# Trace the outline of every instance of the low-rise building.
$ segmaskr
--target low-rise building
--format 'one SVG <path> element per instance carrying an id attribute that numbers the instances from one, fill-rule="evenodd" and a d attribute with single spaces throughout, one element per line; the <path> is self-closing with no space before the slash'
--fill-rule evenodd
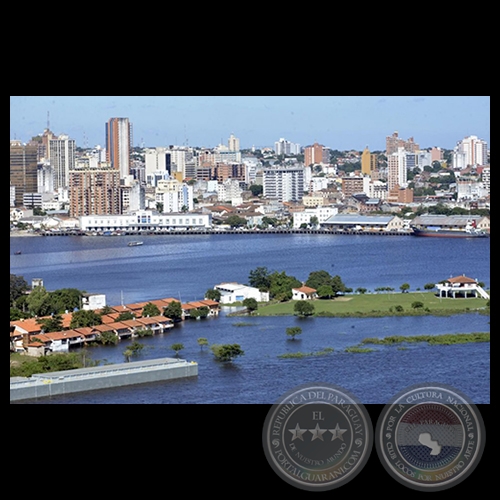
<path id="1" fill-rule="evenodd" d="M 252 287 L 237 283 L 232 282 L 230 283 L 222 283 L 214 286 L 214 289 L 219 291 L 221 294 L 220 304 L 225 304 L 242 301 L 248 298 L 253 298 L 259 302 L 269 302 L 269 292 L 261 292 L 258 288 Z"/>
<path id="2" fill-rule="evenodd" d="M 317 290 L 313 288 L 304 285 L 301 287 L 292 289 L 292 300 L 310 300 L 314 299 L 318 297 Z"/>

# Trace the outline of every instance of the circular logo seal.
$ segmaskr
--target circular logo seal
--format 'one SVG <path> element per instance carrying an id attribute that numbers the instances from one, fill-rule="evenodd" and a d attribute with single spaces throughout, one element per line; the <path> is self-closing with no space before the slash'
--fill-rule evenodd
<path id="1" fill-rule="evenodd" d="M 485 432 L 484 423 L 477 407 L 469 401 L 467 397 L 456 389 L 442 384 L 430 383 L 411 386 L 394 397 L 390 404 L 386 405 L 379 416 L 375 433 L 375 442 L 378 456 L 386 469 L 393 478 L 410 488 L 422 491 L 437 491 L 447 489 L 464 480 L 476 467 L 481 457 L 485 442 Z"/>
<path id="2" fill-rule="evenodd" d="M 273 470 L 285 481 L 298 488 L 311 491 L 326 491 L 342 486 L 353 479 L 362 469 L 368 460 L 373 444 L 373 430 L 370 417 L 365 407 L 353 396 L 340 387 L 324 383 L 314 383 L 299 386 L 285 394 L 271 408 L 266 417 L 263 429 L 263 446 L 266 457 Z"/>

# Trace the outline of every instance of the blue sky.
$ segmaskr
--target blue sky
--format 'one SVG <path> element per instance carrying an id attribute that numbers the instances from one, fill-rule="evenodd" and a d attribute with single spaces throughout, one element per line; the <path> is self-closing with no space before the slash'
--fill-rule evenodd
<path id="1" fill-rule="evenodd" d="M 105 124 L 111 117 L 128 117 L 133 125 L 133 144 L 149 146 L 183 145 L 213 147 L 221 143 L 226 144 L 231 132 L 240 139 L 240 148 L 273 146 L 280 138 L 305 146 L 317 142 L 333 149 L 345 150 L 356 149 L 385 150 L 385 138 L 396 130 L 403 139 L 411 137 L 422 147 L 438 146 L 451 150 L 464 136 L 475 135 L 490 144 L 490 96 L 10 96 L 10 138 L 27 142 L 31 137 L 42 133 L 47 124 L 47 113 L 49 113 L 50 129 L 56 134 L 67 134 L 80 146 L 105 145 Z"/>

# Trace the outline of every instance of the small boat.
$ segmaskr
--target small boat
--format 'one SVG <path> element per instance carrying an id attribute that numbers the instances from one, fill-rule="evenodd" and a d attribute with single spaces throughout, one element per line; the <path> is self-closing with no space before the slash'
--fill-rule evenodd
<path id="1" fill-rule="evenodd" d="M 16 255 L 20 255 L 22 253 L 19 249 L 18 251 L 15 251 L 14 254 Z"/>
<path id="2" fill-rule="evenodd" d="M 128 243 L 128 246 L 139 246 L 143 245 L 143 242 L 141 241 L 133 241 Z"/>

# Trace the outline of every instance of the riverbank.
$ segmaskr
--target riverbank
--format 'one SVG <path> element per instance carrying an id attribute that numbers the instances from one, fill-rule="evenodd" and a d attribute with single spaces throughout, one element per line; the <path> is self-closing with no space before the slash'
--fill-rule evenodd
<path id="1" fill-rule="evenodd" d="M 393 316 L 450 315 L 475 312 L 483 314 L 489 314 L 488 301 L 482 298 L 440 298 L 432 292 L 409 292 L 407 293 L 369 293 L 344 296 L 333 299 L 318 299 L 311 301 L 314 307 L 313 316 L 342 317 L 374 317 Z M 292 316 L 296 315 L 294 308 L 296 301 L 273 303 L 260 303 L 257 310 L 252 313 L 253 316 Z M 230 314 L 234 316 L 248 315 L 243 311 L 238 311 Z"/>

